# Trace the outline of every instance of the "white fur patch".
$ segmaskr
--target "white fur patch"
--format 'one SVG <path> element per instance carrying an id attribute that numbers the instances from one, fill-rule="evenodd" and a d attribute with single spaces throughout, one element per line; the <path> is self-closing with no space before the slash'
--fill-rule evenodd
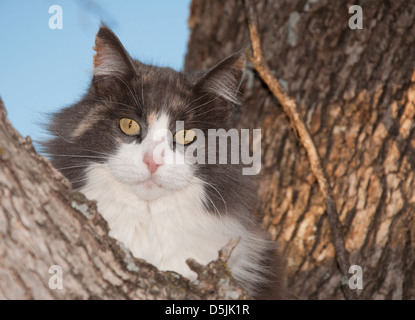
<path id="1" fill-rule="evenodd" d="M 259 261 L 267 243 L 261 236 L 251 233 L 240 223 L 226 216 L 215 215 L 206 211 L 205 204 L 209 202 L 204 191 L 203 182 L 194 176 L 192 166 L 188 164 L 178 164 L 160 165 L 151 181 L 149 172 L 143 161 L 143 153 L 154 148 L 151 132 L 164 127 L 168 128 L 168 116 L 162 115 L 152 125 L 147 136 L 141 144 L 125 144 L 120 146 L 117 155 L 104 164 L 94 164 L 86 171 L 87 182 L 82 191 L 91 199 L 97 200 L 98 210 L 108 222 L 111 236 L 120 241 L 137 257 L 144 259 L 161 270 L 171 270 L 177 272 L 190 279 L 195 279 L 196 274 L 190 270 L 185 261 L 191 257 L 203 265 L 217 258 L 219 250 L 231 239 L 241 237 L 241 241 L 234 251 L 228 263 L 236 279 L 243 283 L 248 279 L 262 281 L 251 272 L 260 270 Z M 170 149 L 168 157 L 175 155 Z"/>

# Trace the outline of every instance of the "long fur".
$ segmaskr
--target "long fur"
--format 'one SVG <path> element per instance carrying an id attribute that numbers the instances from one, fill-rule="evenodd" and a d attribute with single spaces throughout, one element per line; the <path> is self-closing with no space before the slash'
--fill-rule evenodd
<path id="1" fill-rule="evenodd" d="M 99 210 L 109 223 L 111 235 L 126 245 L 136 257 L 143 258 L 163 270 L 173 270 L 191 279 L 195 277 L 184 261 L 191 257 L 202 263 L 207 263 L 217 257 L 217 253 L 230 239 L 241 238 L 229 261 L 229 266 L 236 279 L 256 298 L 284 298 L 282 265 L 274 243 L 259 227 L 252 214 L 256 201 L 256 189 L 251 179 L 242 175 L 241 165 L 225 164 L 162 164 L 152 176 L 143 160 L 145 154 L 153 150 L 155 146 L 154 133 L 159 129 L 167 129 L 174 133 L 176 121 L 184 121 L 185 129 L 197 128 L 207 134 L 208 129 L 230 129 L 229 116 L 238 101 L 238 91 L 245 63 L 245 57 L 239 53 L 229 57 L 209 70 L 190 73 L 177 72 L 169 68 L 162 68 L 143 64 L 131 58 L 111 30 L 103 25 L 97 35 L 96 42 L 97 55 L 94 60 L 94 74 L 89 90 L 79 102 L 53 115 L 49 129 L 53 137 L 44 144 L 44 150 L 50 157 L 53 163 L 72 183 L 75 188 L 85 193 L 89 198 L 97 200 Z M 119 123 L 120 118 L 134 119 L 142 127 L 138 136 L 127 136 L 120 130 Z M 165 155 L 172 158 L 182 150 L 172 142 Z"/>

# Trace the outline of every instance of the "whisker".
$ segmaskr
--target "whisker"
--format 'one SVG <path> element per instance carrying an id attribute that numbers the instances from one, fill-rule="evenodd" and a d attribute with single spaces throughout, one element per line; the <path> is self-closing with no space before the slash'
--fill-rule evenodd
<path id="1" fill-rule="evenodd" d="M 121 105 L 129 108 L 135 111 L 137 109 L 132 106 L 124 103 L 123 103 L 115 101 L 110 102 L 115 104 L 120 105 Z M 111 101 L 107 101 L 109 102 Z"/>
<path id="2" fill-rule="evenodd" d="M 88 168 L 91 166 L 89 165 L 85 164 L 87 165 L 71 166 L 67 167 L 55 168 L 60 171 L 63 170 L 67 170 L 77 168 Z"/>
<path id="3" fill-rule="evenodd" d="M 89 180 L 88 178 L 82 178 L 84 179 L 79 179 L 75 180 L 71 179 L 70 182 L 73 184 L 81 182 L 85 182 Z"/>
<path id="4" fill-rule="evenodd" d="M 215 213 L 216 213 L 220 218 L 221 214 L 219 210 L 215 204 L 214 203 L 214 202 L 206 191 L 203 192 L 203 193 L 207 200 L 210 202 L 213 207 Z"/>
<path id="5" fill-rule="evenodd" d="M 192 120 L 188 122 L 191 123 L 198 123 L 209 124 L 213 126 L 214 127 L 218 127 L 218 125 L 212 122 L 202 121 L 196 121 Z"/>
<path id="6" fill-rule="evenodd" d="M 201 108 L 202 107 L 218 99 L 219 97 L 220 96 L 216 97 L 202 104 L 196 106 L 188 110 L 184 115 L 185 116 L 189 114 L 189 113 Z M 197 115 L 199 115 L 198 113 Z"/>
<path id="7" fill-rule="evenodd" d="M 143 106 L 141 106 L 141 105 L 138 101 L 133 93 L 130 88 L 121 78 L 117 76 L 118 79 L 123 83 L 130 93 L 134 100 L 137 106 L 138 107 L 143 108 Z"/>
<path id="8" fill-rule="evenodd" d="M 205 184 L 212 188 L 213 190 L 217 192 L 217 193 L 220 197 L 222 200 L 224 204 L 226 213 L 228 212 L 226 202 L 220 192 L 211 184 L 206 181 L 203 180 L 196 177 L 194 178 L 201 182 L 203 183 L 201 184 Z"/>
<path id="9" fill-rule="evenodd" d="M 71 149 L 82 151 L 92 152 L 97 154 L 105 156 L 109 158 L 113 157 L 113 155 L 108 153 L 98 151 L 90 149 L 83 148 L 77 147 L 71 147 Z M 54 154 L 49 154 L 52 155 L 56 155 Z"/>
<path id="10" fill-rule="evenodd" d="M 130 88 L 125 81 L 120 78 L 122 77 L 116 76 L 114 77 L 117 79 L 127 88 L 135 102 L 137 106 L 138 107 L 142 108 L 141 104 L 137 101 L 136 97 L 133 93 Z M 99 81 L 101 81 L 115 76 L 113 74 L 112 76 L 104 77 L 98 80 Z M 107 102 L 111 102 L 113 101 L 109 101 Z"/>
<path id="11" fill-rule="evenodd" d="M 202 113 L 197 113 L 196 116 L 199 117 L 200 117 L 211 112 L 215 112 L 215 110 L 213 109 L 209 109 L 204 112 Z"/>
<path id="12" fill-rule="evenodd" d="M 62 136 L 58 133 L 57 134 L 56 130 L 51 129 L 54 134 L 58 137 L 67 142 L 71 144 L 74 144 L 74 142 L 67 139 Z"/>
<path id="13" fill-rule="evenodd" d="M 203 95 L 202 95 L 188 103 L 189 104 L 186 104 L 184 108 L 186 108 L 190 106 L 195 102 L 199 100 L 208 95 L 208 93 L 207 93 Z"/>
<path id="14" fill-rule="evenodd" d="M 143 81 L 143 77 L 141 77 L 141 87 L 142 91 L 141 89 L 142 102 L 143 106 L 145 105 L 144 98 L 144 88 Z"/>
<path id="15" fill-rule="evenodd" d="M 106 157 L 91 156 L 83 155 L 74 155 L 58 154 L 49 154 L 50 156 L 55 157 L 61 157 L 78 158 L 83 158 L 100 159 L 109 159 Z"/>

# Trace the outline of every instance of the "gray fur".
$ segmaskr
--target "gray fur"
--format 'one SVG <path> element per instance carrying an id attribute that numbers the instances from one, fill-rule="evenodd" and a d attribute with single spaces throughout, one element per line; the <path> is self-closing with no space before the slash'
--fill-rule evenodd
<path id="1" fill-rule="evenodd" d="M 119 141 L 130 142 L 135 140 L 139 142 L 145 137 L 148 127 L 146 120 L 150 113 L 162 111 L 168 114 L 171 119 L 184 121 L 186 129 L 197 128 L 207 133 L 208 129 L 230 128 L 229 116 L 238 102 L 238 90 L 242 77 L 245 58 L 241 52 L 231 56 L 209 70 L 189 73 L 177 72 L 169 68 L 162 68 L 144 64 L 131 58 L 111 30 L 103 25 L 97 35 L 97 50 L 104 50 L 96 61 L 92 81 L 87 92 L 78 103 L 64 109 L 52 116 L 49 131 L 53 137 L 44 144 L 44 150 L 49 156 L 52 162 L 72 183 L 75 189 L 81 189 L 85 183 L 85 171 L 88 165 L 95 162 L 102 163 L 115 152 Z M 255 220 L 248 212 L 253 212 L 256 202 L 256 188 L 251 178 L 242 175 L 240 165 L 200 165 L 196 164 L 196 175 L 207 183 L 206 191 L 213 202 L 208 209 L 211 215 L 217 214 L 214 208 L 218 209 L 221 214 L 228 214 L 239 221 L 253 233 L 258 233 L 260 238 L 267 239 Z M 263 266 L 260 278 L 267 280 L 255 283 L 256 276 L 245 280 L 245 284 L 257 287 L 253 294 L 258 298 L 283 298 L 282 279 L 282 265 L 277 255 L 275 245 L 270 240 L 264 248 L 262 261 L 257 262 Z M 119 130 L 118 121 L 122 116 L 138 120 L 142 130 L 139 136 L 126 136 Z M 174 132 L 176 124 L 172 121 L 170 130 Z"/>

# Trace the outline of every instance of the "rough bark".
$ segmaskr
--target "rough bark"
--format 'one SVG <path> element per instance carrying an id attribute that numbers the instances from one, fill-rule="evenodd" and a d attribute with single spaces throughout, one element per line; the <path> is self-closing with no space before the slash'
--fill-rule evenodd
<path id="1" fill-rule="evenodd" d="M 356 290 L 360 299 L 415 299 L 415 181 L 414 177 L 415 141 L 414 125 L 415 107 L 415 1 L 314 1 L 292 0 L 270 1 L 255 1 L 255 13 L 258 20 L 263 54 L 275 77 L 286 87 L 288 94 L 296 100 L 300 114 L 312 136 L 329 177 L 351 263 L 363 267 L 363 290 Z M 258 215 L 263 218 L 263 225 L 280 245 L 287 261 L 289 288 L 299 299 L 344 299 L 341 284 L 349 281 L 339 271 L 346 266 L 338 266 L 328 221 L 324 199 L 312 172 L 307 155 L 282 108 L 252 66 L 248 65 L 242 89 L 245 103 L 234 114 L 235 127 L 262 129 L 262 169 L 260 179 Z M 193 0 L 189 25 L 192 31 L 185 63 L 185 69 L 206 68 L 249 43 L 248 25 L 243 1 Z M 349 17 L 348 8 L 354 4 L 361 5 L 363 10 L 363 30 L 350 30 L 348 24 Z"/>
<path id="2" fill-rule="evenodd" d="M 12 127 L 6 117 L 6 112 L 0 98 L 0 299 L 239 299 L 247 297 L 231 276 L 225 264 L 229 254 L 225 250 L 219 259 L 205 267 L 192 260 L 187 263 L 198 275 L 198 279 L 192 282 L 173 272 L 162 272 L 144 261 L 132 257 L 129 251 L 109 236 L 107 223 L 96 210 L 95 202 L 88 201 L 82 194 L 72 191 L 69 182 L 43 157 L 36 153 L 29 138 L 24 139 Z M 62 289 L 51 289 L 49 282 L 56 284 L 54 276 L 58 274 L 53 269 L 49 272 L 50 267 L 55 265 L 62 267 Z"/>

